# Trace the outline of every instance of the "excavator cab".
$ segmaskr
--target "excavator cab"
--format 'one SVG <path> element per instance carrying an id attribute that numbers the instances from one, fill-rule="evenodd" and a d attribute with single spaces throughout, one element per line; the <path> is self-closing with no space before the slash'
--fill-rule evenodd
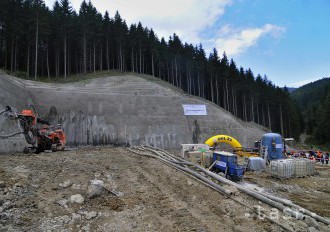
<path id="1" fill-rule="evenodd" d="M 27 110 L 22 110 L 22 111 L 19 116 L 20 118 L 24 118 L 30 127 L 31 126 L 35 126 L 37 123 L 37 117 L 34 111 L 29 109 Z"/>

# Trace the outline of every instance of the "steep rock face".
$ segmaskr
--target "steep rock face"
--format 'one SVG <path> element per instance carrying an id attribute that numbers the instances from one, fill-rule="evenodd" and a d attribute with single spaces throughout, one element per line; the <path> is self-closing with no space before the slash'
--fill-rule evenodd
<path id="1" fill-rule="evenodd" d="M 148 81 L 143 78 L 131 75 L 121 76 L 114 76 L 67 84 L 48 84 L 22 80 L 0 73 L 0 80 L 1 91 L 0 98 L 0 106 L 11 105 L 20 110 L 32 103 L 43 118 L 50 120 L 54 124 L 61 123 L 67 135 L 67 145 L 106 144 L 131 145 L 144 144 L 151 144 L 164 148 L 179 148 L 182 143 L 202 143 L 208 138 L 217 134 L 227 134 L 233 136 L 244 146 L 251 146 L 255 140 L 260 138 L 264 132 L 261 128 L 253 124 L 242 122 L 221 108 L 216 106 L 208 101 L 198 98 L 182 94 L 165 86 L 162 82 Z M 206 104 L 207 116 L 184 116 L 182 104 Z M 23 137 L 15 137 L 8 141 L 0 140 L 0 152 L 21 150 Z M 10 123 L 2 117 L 0 124 L 3 133 L 17 130 L 17 124 Z M 21 142 L 13 147 L 13 140 Z"/>
<path id="2" fill-rule="evenodd" d="M 6 105 L 10 105 L 16 110 L 25 108 L 28 102 L 29 97 L 28 93 L 25 89 L 24 84 L 17 79 L 10 77 L 6 75 L 0 71 L 0 111 L 2 111 Z M 2 139 L 0 137 L 0 152 L 11 152 L 22 151 L 26 145 L 25 140 L 23 135 L 19 135 L 10 138 Z M 0 115 L 0 135 L 6 135 L 14 133 L 19 131 L 19 125 L 18 121 L 12 120 L 7 119 L 4 115 Z"/>

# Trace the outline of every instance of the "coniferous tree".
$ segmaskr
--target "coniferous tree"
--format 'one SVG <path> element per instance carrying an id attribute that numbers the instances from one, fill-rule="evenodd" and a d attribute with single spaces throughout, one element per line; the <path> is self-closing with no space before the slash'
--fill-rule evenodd
<path id="1" fill-rule="evenodd" d="M 8 0 L 0 2 L 0 66 L 12 72 L 19 71 L 25 71 L 27 75 L 34 74 L 35 78 L 46 76 L 50 77 L 63 75 L 64 78 L 71 74 L 113 69 L 151 75 L 173 84 L 189 94 L 199 96 L 211 101 L 236 116 L 246 121 L 256 122 L 284 135 L 298 137 L 302 129 L 301 123 L 302 119 L 300 112 L 286 90 L 279 89 L 269 81 L 266 76 L 254 75 L 251 69 L 238 68 L 234 60 L 229 60 L 224 52 L 221 58 L 215 48 L 208 57 L 202 45 L 195 46 L 191 44 L 182 42 L 178 35 L 174 33 L 167 41 L 163 38 L 159 40 L 156 33 L 150 28 L 144 27 L 141 22 L 128 26 L 117 11 L 113 18 L 106 12 L 103 17 L 90 2 L 83 1 L 77 14 L 72 8 L 68 0 L 56 1 L 51 11 L 46 7 L 43 0 Z M 326 108 L 326 101 L 322 100 L 309 105 L 306 113 L 307 123 L 307 130 L 311 133 L 321 135 L 315 129 L 324 118 L 323 113 Z M 328 91 L 323 89 L 310 97 L 303 99 L 299 102 L 307 102 L 316 95 L 324 99 Z"/>
<path id="2" fill-rule="evenodd" d="M 61 0 L 60 5 L 60 13 L 61 29 L 61 33 L 63 37 L 63 55 L 64 59 L 63 63 L 64 71 L 64 78 L 68 77 L 67 76 L 67 51 L 68 53 L 67 42 L 68 34 L 70 33 L 71 25 L 72 20 L 71 22 L 72 12 L 73 14 L 72 8 L 69 4 L 69 1 L 67 0 Z"/>
<path id="3" fill-rule="evenodd" d="M 124 52 L 125 46 L 126 38 L 128 34 L 128 29 L 126 23 L 121 17 L 118 11 L 117 11 L 114 17 L 114 34 L 117 47 L 117 69 L 121 70 L 119 71 L 124 71 L 125 67 L 124 68 L 125 54 L 125 50 Z"/>
<path id="4" fill-rule="evenodd" d="M 108 11 L 106 11 L 104 16 L 103 25 L 102 29 L 105 35 L 106 59 L 106 64 L 107 70 L 110 70 L 110 64 L 109 47 L 110 40 L 111 26 L 111 22 Z M 134 73 L 134 70 L 133 71 Z"/>
<path id="5" fill-rule="evenodd" d="M 327 143 L 327 145 L 330 145 L 330 122 L 329 118 L 330 114 L 330 92 L 328 92 L 323 105 L 322 104 L 318 110 L 318 114 L 320 115 L 318 125 L 316 129 L 315 136 L 318 141 L 323 144 Z"/>

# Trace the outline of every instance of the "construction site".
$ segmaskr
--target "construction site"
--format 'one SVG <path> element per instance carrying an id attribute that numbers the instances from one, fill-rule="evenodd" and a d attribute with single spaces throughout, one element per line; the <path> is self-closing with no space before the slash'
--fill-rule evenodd
<path id="1" fill-rule="evenodd" d="M 297 231 L 330 231 L 330 189 L 328 160 L 322 163 L 307 157 L 285 157 L 285 150 L 290 147 L 281 136 L 257 124 L 240 120 L 222 108 L 204 99 L 186 94 L 181 90 L 159 79 L 150 76 L 127 74 L 108 76 L 63 84 L 45 83 L 19 79 L 0 71 L 0 231 Z"/>

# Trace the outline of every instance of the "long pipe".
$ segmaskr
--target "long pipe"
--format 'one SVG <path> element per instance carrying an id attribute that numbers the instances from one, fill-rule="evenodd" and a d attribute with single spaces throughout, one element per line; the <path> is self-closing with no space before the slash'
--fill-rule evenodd
<path id="1" fill-rule="evenodd" d="M 265 193 L 259 192 L 258 193 L 264 196 L 274 200 L 282 203 L 286 205 L 297 209 L 302 211 L 305 214 L 327 225 L 330 225 L 330 220 L 321 216 L 317 215 L 317 214 L 312 212 L 307 209 L 295 204 L 288 200 L 276 197 Z"/>
<path id="2" fill-rule="evenodd" d="M 222 193 L 227 195 L 231 195 L 232 193 L 231 191 L 224 188 L 216 184 L 205 177 L 195 172 L 188 168 L 183 167 L 177 164 L 170 162 L 170 161 L 156 155 L 152 155 L 146 154 L 144 155 L 152 157 L 155 158 L 157 158 L 163 161 L 163 162 L 175 167 L 180 170 L 188 173 L 203 181 L 209 185 L 216 189 Z M 136 154 L 138 154 L 138 153 L 129 148 L 130 151 Z"/>
<path id="3" fill-rule="evenodd" d="M 184 164 L 193 166 L 197 168 L 201 171 L 207 174 L 210 174 L 210 176 L 223 183 L 232 185 L 234 186 L 241 191 L 253 196 L 261 195 L 261 196 L 273 201 L 282 203 L 286 205 L 297 209 L 301 211 L 302 213 L 292 210 L 286 207 L 280 210 L 285 210 L 285 212 L 289 213 L 293 216 L 294 216 L 298 219 L 304 219 L 304 215 L 302 214 L 305 214 L 317 220 L 326 224 L 326 225 L 330 225 L 330 220 L 321 216 L 317 215 L 316 213 L 312 212 L 307 209 L 293 203 L 287 200 L 278 198 L 267 194 L 258 192 L 244 187 L 231 181 L 224 178 L 214 173 L 207 170 L 200 166 L 186 161 Z M 251 194 L 247 193 L 250 192 Z"/>
<path id="4" fill-rule="evenodd" d="M 243 187 L 214 173 L 196 164 L 186 161 L 178 161 L 180 162 L 175 162 L 175 163 L 183 165 L 187 165 L 192 166 L 198 169 L 209 176 L 225 184 L 232 185 L 236 187 L 239 190 L 271 206 L 291 215 L 300 220 L 304 220 L 305 216 L 299 212 L 286 207 L 283 205 L 260 194 L 259 193 L 252 190 L 247 189 Z M 157 153 L 158 152 L 154 151 L 153 152 L 157 154 Z"/>
<path id="5" fill-rule="evenodd" d="M 189 165 L 196 167 L 201 171 L 215 179 L 225 184 L 232 185 L 236 187 L 239 190 L 271 206 L 291 215 L 300 220 L 304 220 L 305 216 L 299 212 L 286 207 L 283 205 L 260 194 L 259 193 L 252 190 L 246 188 L 220 176 L 199 166 L 189 162 L 184 164 Z"/>
<path id="6" fill-rule="evenodd" d="M 155 155 L 147 154 L 145 153 L 141 154 L 136 152 L 129 148 L 130 151 L 134 153 L 139 155 L 143 155 L 149 157 L 157 158 L 161 160 L 163 162 L 173 167 L 182 171 L 186 174 L 197 179 L 197 180 L 210 187 L 213 189 L 217 190 L 217 189 L 210 185 L 195 177 L 190 175 L 191 174 L 186 173 L 180 168 L 178 168 L 182 166 L 173 166 L 173 163 L 171 163 L 175 161 L 171 161 L 166 159 L 165 160 L 159 157 L 160 154 L 157 152 L 151 149 L 147 149 L 142 146 L 143 147 L 142 149 L 140 148 L 134 147 L 140 151 L 145 151 L 147 150 L 156 154 L 158 155 Z M 244 206 L 248 208 L 257 213 L 262 213 L 264 217 L 274 223 L 288 231 L 293 232 L 294 232 L 292 229 L 272 219 L 263 213 L 261 212 L 256 212 L 257 210 L 234 198 L 230 196 L 229 195 L 230 199 L 231 199 Z M 164 153 L 166 153 L 170 156 L 174 156 L 164 151 Z M 182 164 L 186 163 L 184 162 L 178 162 L 176 163 Z M 184 161 L 183 159 L 179 158 L 179 159 Z M 186 169 L 190 171 L 192 170 L 188 169 Z"/>
<path id="7" fill-rule="evenodd" d="M 160 159 L 160 161 L 183 173 L 191 178 L 196 180 L 197 181 L 222 194 L 224 193 L 222 192 L 221 192 L 217 189 L 200 179 L 195 176 L 188 173 L 177 167 L 172 161 L 166 162 L 164 160 Z M 139 153 L 129 148 L 127 149 L 129 150 L 133 153 L 144 156 L 159 159 L 159 157 L 155 155 L 149 154 L 146 151 L 146 150 L 135 146 L 134 149 L 140 150 L 138 151 L 143 153 Z M 230 192 L 230 196 L 232 193 L 233 192 Z M 190 170 L 189 168 L 188 170 Z M 229 189 L 228 191 L 230 191 Z M 228 197 L 230 197 L 229 195 Z"/>
<path id="8" fill-rule="evenodd" d="M 279 198 L 271 195 L 259 192 L 253 191 L 255 190 L 249 190 L 251 191 L 261 195 L 270 199 L 274 201 L 282 203 L 286 205 L 297 209 L 300 210 L 305 214 L 317 220 L 326 224 L 326 225 L 330 225 L 330 220 L 321 216 L 316 214 L 317 213 L 312 212 L 307 209 L 295 204 L 290 201 L 286 199 Z M 231 184 L 238 188 L 239 189 L 243 188 L 242 186 L 235 183 L 226 179 L 221 177 L 224 181 L 229 182 L 226 184 Z M 173 157 L 175 156 L 162 149 L 158 148 L 155 149 L 161 150 L 161 151 L 173 156 Z M 192 164 L 193 165 L 202 171 L 204 171 L 201 169 L 203 168 L 198 165 Z M 183 161 L 184 160 L 178 157 L 179 160 Z M 219 177 L 221 176 L 216 175 Z"/>
<path id="9" fill-rule="evenodd" d="M 145 150 L 142 149 L 135 146 L 133 148 L 136 150 L 140 151 L 138 152 L 137 152 L 133 150 L 130 148 L 128 148 L 128 150 L 135 154 L 142 156 L 150 157 L 155 158 L 159 158 L 147 153 L 146 154 Z M 217 190 L 213 188 L 213 187 L 206 184 L 206 183 L 199 179 L 194 176 L 193 176 L 188 173 L 184 172 L 171 164 L 170 165 L 167 161 L 166 163 L 161 160 L 159 161 L 162 162 L 170 166 L 178 171 L 183 172 L 183 173 L 191 178 L 196 180 L 204 184 L 217 191 Z"/>
<path id="10" fill-rule="evenodd" d="M 169 160 L 170 161 L 177 161 L 176 157 L 174 157 L 170 154 L 169 154 L 162 152 L 158 152 L 157 156 L 158 155 L 159 155 L 164 158 Z M 140 146 L 143 148 L 140 150 L 146 150 L 151 152 L 155 151 L 154 150 L 144 146 Z"/>

